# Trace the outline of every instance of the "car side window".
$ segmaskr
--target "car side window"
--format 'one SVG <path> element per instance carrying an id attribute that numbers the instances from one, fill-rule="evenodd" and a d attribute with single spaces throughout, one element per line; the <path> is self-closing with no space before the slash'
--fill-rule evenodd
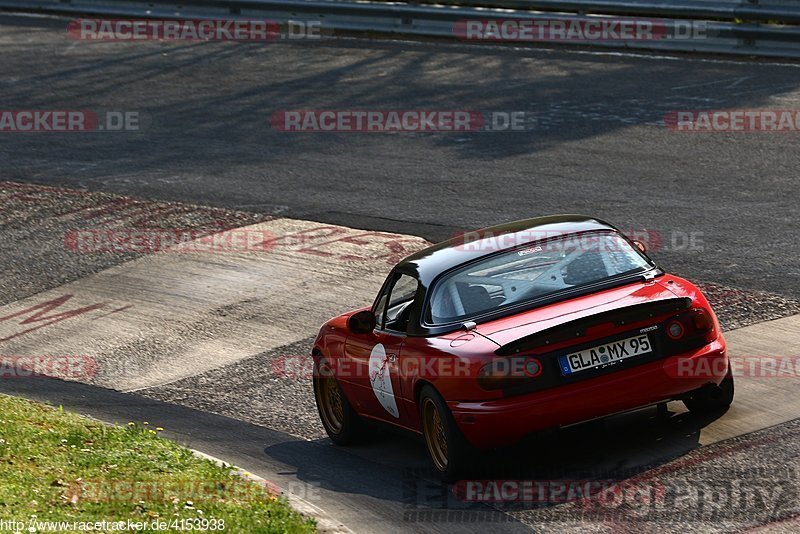
<path id="1" fill-rule="evenodd" d="M 402 332 L 406 332 L 413 302 L 416 295 L 419 283 L 414 277 L 401 273 L 391 284 L 378 301 L 375 310 L 377 323 L 379 328 Z"/>
<path id="2" fill-rule="evenodd" d="M 383 322 L 387 299 L 388 293 L 388 287 L 387 290 L 383 291 L 378 299 L 376 304 L 373 309 L 374 314 L 377 328 L 382 329 L 384 328 L 384 322 Z"/>

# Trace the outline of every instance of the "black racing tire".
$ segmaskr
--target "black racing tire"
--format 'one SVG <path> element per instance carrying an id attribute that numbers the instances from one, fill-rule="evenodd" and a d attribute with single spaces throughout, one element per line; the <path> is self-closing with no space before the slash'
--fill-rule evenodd
<path id="1" fill-rule="evenodd" d="M 425 385 L 420 392 L 418 404 L 420 412 L 420 422 L 426 447 L 435 469 L 444 482 L 451 482 L 466 474 L 472 463 L 475 451 L 458 427 L 452 414 L 441 395 L 430 385 Z"/>
<path id="2" fill-rule="evenodd" d="M 713 413 L 722 411 L 728 408 L 732 403 L 735 391 L 734 384 L 734 380 L 730 366 L 728 372 L 720 384 L 716 386 L 706 386 L 695 391 L 687 398 L 682 401 L 690 412 L 701 414 Z"/>
<path id="3" fill-rule="evenodd" d="M 353 445 L 363 442 L 365 437 L 365 425 L 350 403 L 331 369 L 328 361 L 322 357 L 314 357 L 313 384 L 315 399 L 319 415 L 324 428 L 329 437 L 335 444 L 343 446 Z"/>

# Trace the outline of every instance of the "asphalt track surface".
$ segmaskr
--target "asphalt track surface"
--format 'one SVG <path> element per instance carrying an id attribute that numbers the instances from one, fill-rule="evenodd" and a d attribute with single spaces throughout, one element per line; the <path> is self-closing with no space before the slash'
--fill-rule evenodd
<path id="1" fill-rule="evenodd" d="M 271 44 L 146 42 L 128 43 L 77 42 L 66 36 L 66 19 L 3 18 L 0 64 L 4 109 L 80 109 L 140 112 L 142 128 L 136 132 L 98 132 L 91 134 L 16 134 L 2 137 L 3 179 L 77 187 L 156 199 L 188 202 L 417 235 L 437 242 L 460 231 L 516 219 L 556 213 L 586 213 L 604 218 L 623 228 L 657 230 L 668 245 L 656 258 L 669 269 L 697 279 L 800 297 L 800 245 L 797 216 L 798 133 L 700 134 L 670 132 L 661 121 L 670 110 L 774 108 L 800 108 L 800 65 L 550 51 L 442 44 L 346 40 Z M 281 133 L 268 123 L 274 111 L 294 109 L 473 109 L 485 112 L 526 111 L 528 132 L 365 134 Z M 685 235 L 701 235 L 702 248 L 680 250 Z"/>
<path id="2" fill-rule="evenodd" d="M 512 219 L 558 212 L 584 212 L 604 217 L 625 228 L 656 230 L 668 245 L 653 254 L 668 269 L 716 288 L 732 328 L 798 313 L 797 134 L 671 134 L 659 121 L 673 109 L 797 107 L 800 70 L 794 65 L 465 47 L 441 44 L 344 41 L 288 45 L 75 43 L 66 38 L 63 19 L 8 19 L 1 37 L 4 108 L 136 110 L 145 118 L 141 132 L 7 135 L 0 144 L 3 179 L 205 205 L 170 211 L 176 205 L 146 203 L 140 216 L 170 227 L 200 227 L 212 220 L 231 228 L 286 217 L 441 239 L 457 231 Z M 756 528 L 792 532 L 798 512 L 797 423 L 788 417 L 798 396 L 789 382 L 780 382 L 784 397 L 763 396 L 765 414 L 776 397 L 788 408 L 775 425 L 758 424 L 759 413 L 738 409 L 715 420 L 700 420 L 673 406 L 666 418 L 650 410 L 570 429 L 542 450 L 531 444 L 489 464 L 496 478 L 629 480 L 681 500 L 587 510 L 573 502 L 533 509 L 465 505 L 433 480 L 419 442 L 382 432 L 367 446 L 343 452 L 322 439 L 303 383 L 258 384 L 258 373 L 275 355 L 304 352 L 314 329 L 306 325 L 269 342 L 292 339 L 260 354 L 245 343 L 217 368 L 163 384 L 157 376 L 141 390 L 123 393 L 114 376 L 100 375 L 95 385 L 37 379 L 3 381 L 1 391 L 46 400 L 117 423 L 146 418 L 162 423 L 176 439 L 254 471 L 278 472 L 279 483 L 305 482 L 320 489 L 309 499 L 357 531 L 557 530 L 614 531 L 648 528 L 679 532 Z M 162 261 L 135 255 L 75 255 L 64 251 L 63 232 L 86 223 L 52 196 L 11 187 L 3 203 L 3 304 L 14 310 L 65 288 L 76 288 L 76 300 L 101 294 L 104 276 L 144 280 L 148 263 Z M 276 109 L 388 109 L 456 108 L 531 112 L 533 129 L 524 133 L 416 134 L 284 134 L 271 129 L 267 120 Z M 133 312 L 93 320 L 4 344 L 2 353 L 33 354 L 62 341 L 98 340 L 104 329 L 146 319 Z M 243 290 L 232 308 L 211 290 L 196 301 L 214 313 L 196 320 L 213 338 L 224 314 L 247 320 L 274 319 Z M 109 354 L 154 359 L 175 357 L 156 337 L 139 340 Z M 283 396 L 297 407 L 296 425 L 257 416 Z M 377 270 L 373 264 L 352 270 L 364 279 L 349 294 L 360 297 Z M 703 249 L 672 247 L 671 237 L 701 234 Z M 66 205 L 83 213 L 94 203 L 121 207 L 110 197 L 71 207 L 73 194 L 63 193 Z M 253 267 L 206 261 L 222 273 L 254 273 Z M 325 315 L 351 303 L 344 297 L 327 308 L 300 310 Z M 121 221 L 100 219 L 101 226 L 134 224 L 137 216 L 126 213 Z M 789 337 L 782 355 L 798 354 L 797 337 Z M 447 519 L 430 514 L 441 509 L 462 513 Z M 350 267 L 325 271 L 333 281 Z M 155 310 L 139 297 L 137 309 Z M 758 430 L 739 435 L 747 423 Z"/>

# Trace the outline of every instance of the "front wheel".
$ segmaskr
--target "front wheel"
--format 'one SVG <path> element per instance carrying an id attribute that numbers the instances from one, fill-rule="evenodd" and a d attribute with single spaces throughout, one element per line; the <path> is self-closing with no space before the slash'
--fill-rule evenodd
<path id="1" fill-rule="evenodd" d="M 690 412 L 699 413 L 707 413 L 721 411 L 728 408 L 732 403 L 734 396 L 734 380 L 729 366 L 728 372 L 720 384 L 705 387 L 693 392 L 691 396 L 683 401 L 685 405 Z"/>
<path id="2" fill-rule="evenodd" d="M 323 358 L 314 358 L 313 387 L 318 411 L 324 428 L 332 441 L 338 445 L 350 445 L 360 442 L 363 438 L 364 432 L 363 423 L 344 394 L 327 360 Z"/>
<path id="3" fill-rule="evenodd" d="M 462 434 L 445 402 L 432 386 L 426 385 L 421 391 L 419 400 L 420 418 L 424 440 L 429 454 L 437 471 L 445 481 L 453 481 L 465 472 L 470 462 L 472 448 Z"/>

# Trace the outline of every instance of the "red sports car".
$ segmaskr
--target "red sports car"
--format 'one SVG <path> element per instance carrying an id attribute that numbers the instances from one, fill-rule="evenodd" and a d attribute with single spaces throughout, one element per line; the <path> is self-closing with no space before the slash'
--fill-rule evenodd
<path id="1" fill-rule="evenodd" d="M 465 234 L 407 257 L 393 268 L 371 307 L 343 314 L 324 323 L 314 345 L 314 392 L 322 423 L 335 444 L 352 444 L 363 435 L 365 420 L 382 421 L 422 435 L 435 466 L 445 479 L 456 477 L 470 460 L 472 451 L 514 444 L 527 434 L 680 398 L 691 411 L 724 410 L 733 400 L 733 381 L 719 324 L 704 295 L 690 282 L 661 270 L 645 253 L 645 247 L 599 219 L 568 215 L 525 220 Z"/>

